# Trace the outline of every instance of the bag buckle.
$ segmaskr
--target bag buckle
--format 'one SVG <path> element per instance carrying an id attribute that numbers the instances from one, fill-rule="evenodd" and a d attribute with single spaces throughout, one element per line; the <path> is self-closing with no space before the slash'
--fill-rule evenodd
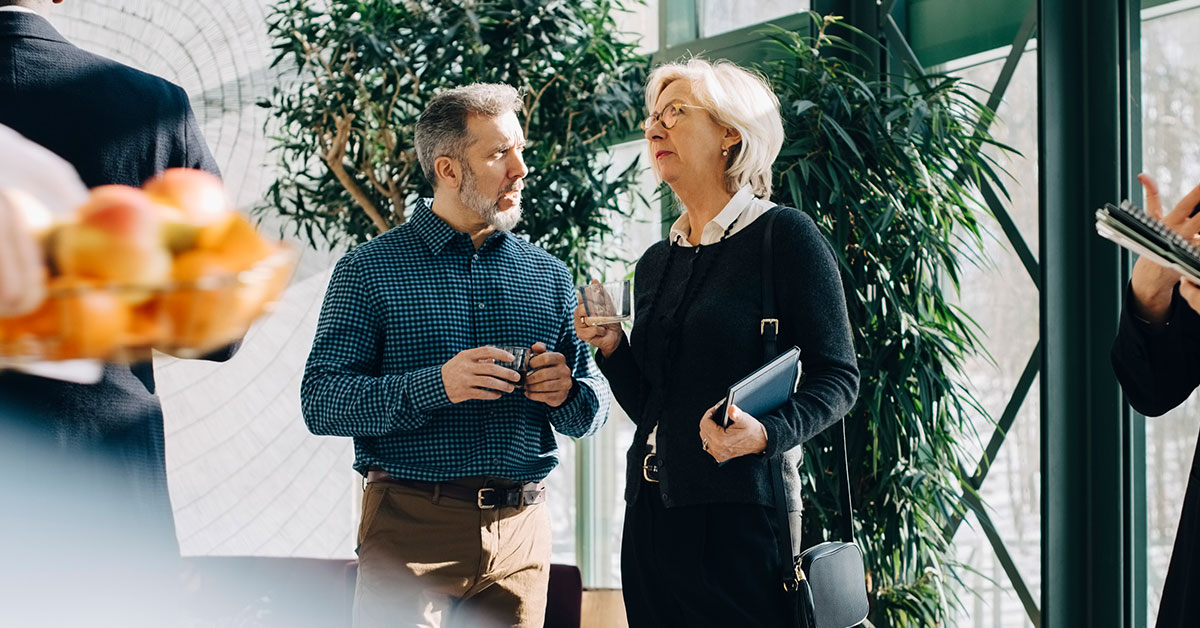
<path id="1" fill-rule="evenodd" d="M 772 332 L 773 335 L 778 335 L 779 327 L 779 319 L 775 318 L 765 318 L 760 320 L 760 335 L 765 335 L 767 325 L 771 325 L 773 329 Z"/>
<path id="2" fill-rule="evenodd" d="M 477 496 L 477 505 L 479 509 L 483 510 L 496 508 L 494 504 L 485 504 L 484 501 L 490 495 L 494 494 L 495 490 L 494 488 L 486 487 L 479 489 Z"/>
<path id="3" fill-rule="evenodd" d="M 793 578 L 783 580 L 783 587 L 786 592 L 794 592 L 798 591 L 800 587 L 800 583 L 806 580 L 805 575 L 799 561 L 797 560 L 794 565 L 794 571 Z"/>

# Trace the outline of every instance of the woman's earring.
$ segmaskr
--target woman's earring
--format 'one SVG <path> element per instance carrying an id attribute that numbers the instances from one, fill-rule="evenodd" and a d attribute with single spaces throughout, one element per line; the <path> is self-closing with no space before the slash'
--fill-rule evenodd
<path id="1" fill-rule="evenodd" d="M 725 156 L 727 156 L 729 152 L 728 149 L 723 149 L 722 151 L 722 155 Z"/>

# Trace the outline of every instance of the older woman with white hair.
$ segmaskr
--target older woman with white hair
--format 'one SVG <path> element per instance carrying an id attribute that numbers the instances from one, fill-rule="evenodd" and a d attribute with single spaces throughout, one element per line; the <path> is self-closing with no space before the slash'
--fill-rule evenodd
<path id="1" fill-rule="evenodd" d="M 859 376 L 838 269 L 830 246 L 807 214 L 771 203 L 772 166 L 785 137 L 777 100 L 763 77 L 730 63 L 694 60 L 661 66 L 650 75 L 646 90 L 647 117 L 643 125 L 654 170 L 670 186 L 684 209 L 667 239 L 648 248 L 637 265 L 635 279 L 636 320 L 629 338 L 617 325 L 589 326 L 576 311 L 576 334 L 599 349 L 597 360 L 618 401 L 638 426 L 628 458 L 622 567 L 624 595 L 630 626 L 779 626 L 788 617 L 778 576 L 781 566 L 776 544 L 778 526 L 767 457 L 795 448 L 848 413 L 856 398 Z M 764 328 L 777 327 L 779 347 L 799 346 L 805 377 L 785 405 L 757 417 L 731 406 L 728 427 L 720 427 L 711 414 L 729 386 L 764 363 Z M 763 282 L 764 235 L 769 221 L 776 317 L 764 317 Z"/>

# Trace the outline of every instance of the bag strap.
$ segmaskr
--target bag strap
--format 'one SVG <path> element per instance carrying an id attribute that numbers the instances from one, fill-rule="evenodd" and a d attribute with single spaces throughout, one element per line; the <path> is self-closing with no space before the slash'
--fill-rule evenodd
<path id="1" fill-rule="evenodd" d="M 772 235 L 774 222 L 781 210 L 777 207 L 768 214 L 763 238 L 761 259 L 762 293 L 762 319 L 760 323 L 760 333 L 763 339 L 764 363 L 777 355 L 778 320 L 775 313 L 776 300 L 775 295 Z M 795 568 L 791 534 L 789 508 L 785 494 L 782 453 L 770 457 L 768 471 L 772 479 L 775 508 L 779 524 L 777 538 L 777 551 L 780 558 L 780 576 L 785 588 L 793 590 L 802 574 Z"/>
<path id="2" fill-rule="evenodd" d="M 760 333 L 763 338 L 764 362 L 777 356 L 779 321 L 776 312 L 773 248 L 773 224 L 780 213 L 787 210 L 777 205 L 768 215 L 763 237 L 761 261 L 762 267 L 762 309 L 763 317 L 760 323 Z M 795 554 L 792 547 L 788 506 L 784 491 L 783 479 L 784 475 L 782 452 L 770 458 L 769 465 L 775 496 L 775 504 L 781 526 L 778 543 L 785 583 L 798 576 L 793 572 L 793 558 Z M 844 419 L 840 419 L 834 433 L 834 449 L 841 461 L 842 479 L 838 533 L 843 541 L 853 542 L 853 512 L 851 500 L 848 458 Z"/>
<path id="3" fill-rule="evenodd" d="M 782 206 L 777 206 L 769 211 L 763 237 L 761 258 L 762 294 L 762 318 L 760 322 L 760 333 L 763 338 L 763 349 L 765 362 L 773 359 L 778 355 L 777 342 L 779 323 L 776 312 L 776 304 L 774 274 L 773 245 L 773 225 L 777 217 L 783 210 Z"/>

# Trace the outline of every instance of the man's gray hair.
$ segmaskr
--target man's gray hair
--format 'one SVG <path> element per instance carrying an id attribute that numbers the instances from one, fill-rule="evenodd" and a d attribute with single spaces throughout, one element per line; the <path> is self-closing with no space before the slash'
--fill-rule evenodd
<path id="1" fill-rule="evenodd" d="M 522 100 L 518 91 L 509 85 L 496 83 L 476 83 L 446 91 L 434 97 L 420 116 L 416 125 L 414 141 L 421 168 L 427 180 L 434 189 L 438 186 L 434 163 L 440 157 L 445 156 L 464 161 L 466 149 L 470 146 L 472 139 L 467 127 L 467 118 L 473 114 L 494 118 L 507 113 L 519 113 L 522 109 Z"/>

